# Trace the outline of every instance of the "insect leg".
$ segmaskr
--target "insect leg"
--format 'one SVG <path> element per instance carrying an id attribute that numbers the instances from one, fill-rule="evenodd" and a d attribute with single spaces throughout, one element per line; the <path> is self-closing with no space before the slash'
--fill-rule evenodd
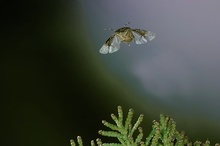
<path id="1" fill-rule="evenodd" d="M 110 28 L 104 28 L 105 32 L 107 30 L 116 31 L 114 29 Z"/>

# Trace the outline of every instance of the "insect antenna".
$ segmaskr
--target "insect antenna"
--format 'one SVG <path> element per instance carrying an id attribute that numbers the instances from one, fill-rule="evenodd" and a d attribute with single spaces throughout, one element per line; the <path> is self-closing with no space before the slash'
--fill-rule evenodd
<path id="1" fill-rule="evenodd" d="M 126 26 L 130 24 L 132 22 L 128 22 L 123 26 Z"/>

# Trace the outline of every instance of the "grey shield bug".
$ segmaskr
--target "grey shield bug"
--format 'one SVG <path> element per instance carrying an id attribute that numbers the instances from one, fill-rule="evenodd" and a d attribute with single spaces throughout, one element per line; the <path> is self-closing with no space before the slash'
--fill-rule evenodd
<path id="1" fill-rule="evenodd" d="M 107 40 L 104 45 L 103 45 L 99 51 L 102 54 L 113 53 L 119 50 L 120 48 L 120 43 L 123 42 L 128 44 L 133 41 L 137 44 L 141 44 L 145 43 L 149 40 L 150 41 L 154 39 L 156 34 L 149 31 L 140 29 L 134 29 L 125 26 L 125 27 L 120 28 L 113 32 L 115 33 L 109 38 Z"/>

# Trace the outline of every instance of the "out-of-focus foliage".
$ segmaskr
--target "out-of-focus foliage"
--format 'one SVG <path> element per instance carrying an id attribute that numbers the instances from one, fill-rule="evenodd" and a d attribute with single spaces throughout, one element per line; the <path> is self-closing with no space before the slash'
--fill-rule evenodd
<path id="1" fill-rule="evenodd" d="M 207 139 L 207 141 L 203 143 L 199 141 L 193 142 L 195 143 L 190 142 L 184 132 L 178 132 L 176 129 L 176 124 L 173 119 L 167 116 L 165 116 L 161 114 L 160 116 L 160 120 L 159 122 L 155 120 L 153 122 L 152 130 L 149 135 L 146 139 L 143 139 L 143 131 L 141 127 L 139 127 L 140 124 L 143 120 L 143 115 L 140 115 L 138 119 L 134 125 L 131 124 L 132 119 L 134 113 L 132 109 L 130 109 L 127 116 L 125 121 L 123 121 L 123 114 L 122 107 L 118 105 L 118 117 L 113 114 L 111 114 L 111 118 L 114 120 L 115 124 L 112 124 L 104 120 L 102 122 L 105 126 L 111 129 L 111 131 L 106 131 L 100 130 L 98 133 L 103 136 L 118 138 L 119 143 L 106 143 L 102 142 L 100 138 L 97 138 L 96 143 L 92 140 L 91 142 L 91 146 L 95 146 L 96 144 L 99 146 L 154 146 L 210 146 L 210 143 Z M 77 138 L 77 144 L 74 140 L 70 139 L 71 146 L 75 146 L 78 144 L 79 146 L 83 146 L 83 142 L 81 137 L 79 135 Z M 138 134 L 134 134 L 134 132 L 138 129 L 139 133 Z M 220 146 L 219 144 L 215 144 L 215 146 Z"/>

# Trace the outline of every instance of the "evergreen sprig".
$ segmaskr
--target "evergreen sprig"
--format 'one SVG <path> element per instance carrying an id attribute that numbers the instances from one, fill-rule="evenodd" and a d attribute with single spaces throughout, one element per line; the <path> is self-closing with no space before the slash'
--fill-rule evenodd
<path id="1" fill-rule="evenodd" d="M 130 109 L 124 124 L 123 119 L 123 114 L 122 107 L 120 106 L 118 106 L 118 117 L 117 117 L 113 114 L 111 114 L 112 119 L 113 119 L 116 124 L 117 125 L 115 125 L 103 120 L 102 122 L 105 126 L 109 128 L 114 131 L 105 131 L 101 130 L 100 129 L 99 134 L 103 136 L 114 137 L 118 139 L 120 143 L 115 145 L 137 146 L 138 145 L 139 145 L 143 137 L 143 131 L 141 127 L 139 127 L 140 124 L 143 120 L 143 115 L 140 115 L 133 127 L 131 123 L 133 116 L 133 111 L 134 110 Z M 134 132 L 138 129 L 139 133 L 136 138 L 134 141 L 133 136 Z M 113 145 L 112 143 L 106 144 L 108 143 L 103 143 L 103 145 Z"/>
<path id="2" fill-rule="evenodd" d="M 127 115 L 125 122 L 123 120 L 123 114 L 122 107 L 118 105 L 118 118 L 116 115 L 112 114 L 111 113 L 111 117 L 115 123 L 115 124 L 110 123 L 104 120 L 102 121 L 103 125 L 104 125 L 112 130 L 113 131 L 107 131 L 101 130 L 100 129 L 98 133 L 103 136 L 112 137 L 113 137 L 117 138 L 120 143 L 103 143 L 100 138 L 96 139 L 96 143 L 92 140 L 91 142 L 91 146 L 97 146 L 95 145 L 102 146 L 210 146 L 210 142 L 208 140 L 204 143 L 197 141 L 193 143 L 189 141 L 187 137 L 183 131 L 179 133 L 176 129 L 176 124 L 173 119 L 167 116 L 165 116 L 161 114 L 160 116 L 160 120 L 158 123 L 155 119 L 153 122 L 152 130 L 149 135 L 146 139 L 144 143 L 143 138 L 143 129 L 139 126 L 143 120 L 143 115 L 141 114 L 137 120 L 134 125 L 131 124 L 134 112 L 133 109 L 130 109 Z M 83 146 L 83 142 L 80 136 L 78 136 L 77 139 L 77 145 L 74 140 L 70 140 L 70 142 L 71 146 Z M 134 133 L 137 129 L 139 133 L 137 135 L 135 139 L 133 137 Z M 215 144 L 215 146 L 220 146 L 220 144 Z"/>

